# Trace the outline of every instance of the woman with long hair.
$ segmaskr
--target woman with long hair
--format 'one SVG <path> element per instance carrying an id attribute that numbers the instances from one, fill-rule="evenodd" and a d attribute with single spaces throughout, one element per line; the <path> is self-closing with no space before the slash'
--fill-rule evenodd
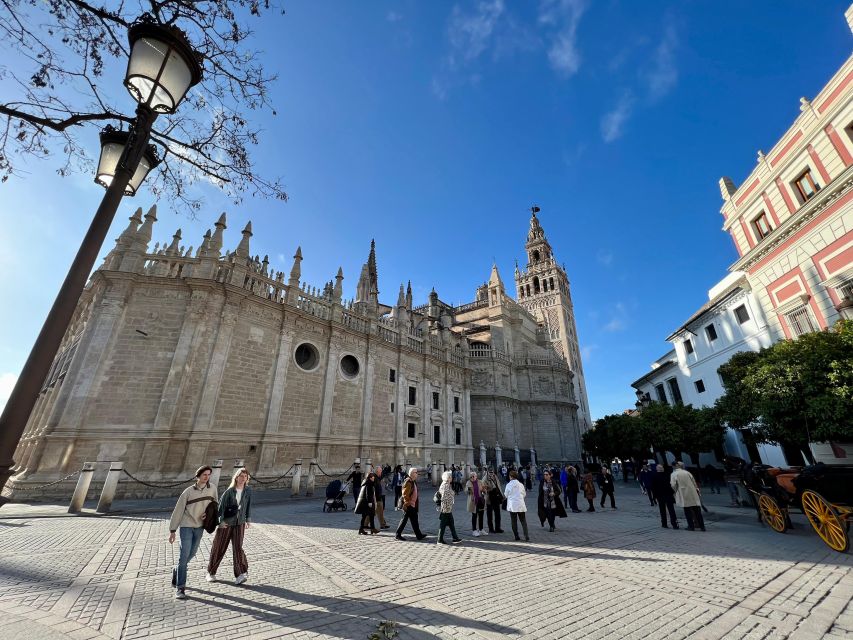
<path id="1" fill-rule="evenodd" d="M 230 544 L 233 558 L 233 567 L 236 585 L 242 584 L 247 581 L 248 562 L 243 546 L 245 529 L 249 527 L 252 493 L 249 486 L 250 474 L 244 467 L 235 471 L 228 489 L 223 493 L 219 502 L 219 523 L 211 549 L 206 578 L 207 582 L 215 582 L 217 570 Z"/>
<path id="2" fill-rule="evenodd" d="M 518 472 L 514 469 L 509 472 L 510 481 L 505 488 L 505 493 L 507 501 L 507 508 L 511 517 L 511 525 L 515 540 L 520 540 L 517 523 L 520 519 L 523 529 L 525 540 L 529 541 L 529 534 L 526 519 L 526 504 L 525 502 L 526 490 L 524 486 L 518 479 Z"/>

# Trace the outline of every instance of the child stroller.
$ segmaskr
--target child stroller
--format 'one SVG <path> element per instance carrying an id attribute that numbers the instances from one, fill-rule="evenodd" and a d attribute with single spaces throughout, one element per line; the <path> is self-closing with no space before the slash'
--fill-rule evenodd
<path id="1" fill-rule="evenodd" d="M 344 484 L 339 480 L 334 480 L 326 487 L 326 499 L 323 505 L 323 512 L 328 512 L 341 510 L 346 511 L 348 507 L 344 501 L 349 489 L 349 483 Z"/>

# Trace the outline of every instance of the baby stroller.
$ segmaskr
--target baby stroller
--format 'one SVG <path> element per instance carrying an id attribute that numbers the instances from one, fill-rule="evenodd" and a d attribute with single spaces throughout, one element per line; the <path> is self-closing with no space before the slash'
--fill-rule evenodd
<path id="1" fill-rule="evenodd" d="M 339 480 L 334 480 L 326 487 L 326 499 L 323 505 L 323 512 L 339 511 L 340 510 L 347 511 L 347 506 L 344 501 L 349 489 L 349 483 L 344 484 Z"/>

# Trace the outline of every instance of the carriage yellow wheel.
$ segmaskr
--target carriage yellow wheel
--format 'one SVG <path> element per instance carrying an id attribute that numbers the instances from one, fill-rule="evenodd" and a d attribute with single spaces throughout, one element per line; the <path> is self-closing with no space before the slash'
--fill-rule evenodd
<path id="1" fill-rule="evenodd" d="M 761 494 L 759 498 L 759 509 L 765 521 L 775 531 L 782 533 L 786 532 L 787 526 L 785 515 L 774 498 L 766 494 Z"/>
<path id="2" fill-rule="evenodd" d="M 816 532 L 829 547 L 836 551 L 843 552 L 847 550 L 849 542 L 845 525 L 840 519 L 830 504 L 817 493 L 806 489 L 802 494 L 802 502 L 803 510 Z"/>

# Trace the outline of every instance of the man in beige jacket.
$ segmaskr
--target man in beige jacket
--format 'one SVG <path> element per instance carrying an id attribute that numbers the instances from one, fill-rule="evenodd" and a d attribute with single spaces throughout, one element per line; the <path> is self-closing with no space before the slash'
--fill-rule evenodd
<path id="1" fill-rule="evenodd" d="M 174 598 L 182 600 L 186 599 L 185 590 L 188 564 L 197 552 L 204 530 L 204 517 L 207 506 L 212 502 L 216 504 L 218 500 L 216 487 L 212 487 L 209 482 L 212 470 L 210 466 L 202 466 L 195 472 L 196 482 L 182 492 L 172 513 L 169 525 L 170 532 L 169 543 L 174 543 L 177 531 L 179 542 L 179 563 L 173 570 L 173 585 L 176 589 Z"/>

